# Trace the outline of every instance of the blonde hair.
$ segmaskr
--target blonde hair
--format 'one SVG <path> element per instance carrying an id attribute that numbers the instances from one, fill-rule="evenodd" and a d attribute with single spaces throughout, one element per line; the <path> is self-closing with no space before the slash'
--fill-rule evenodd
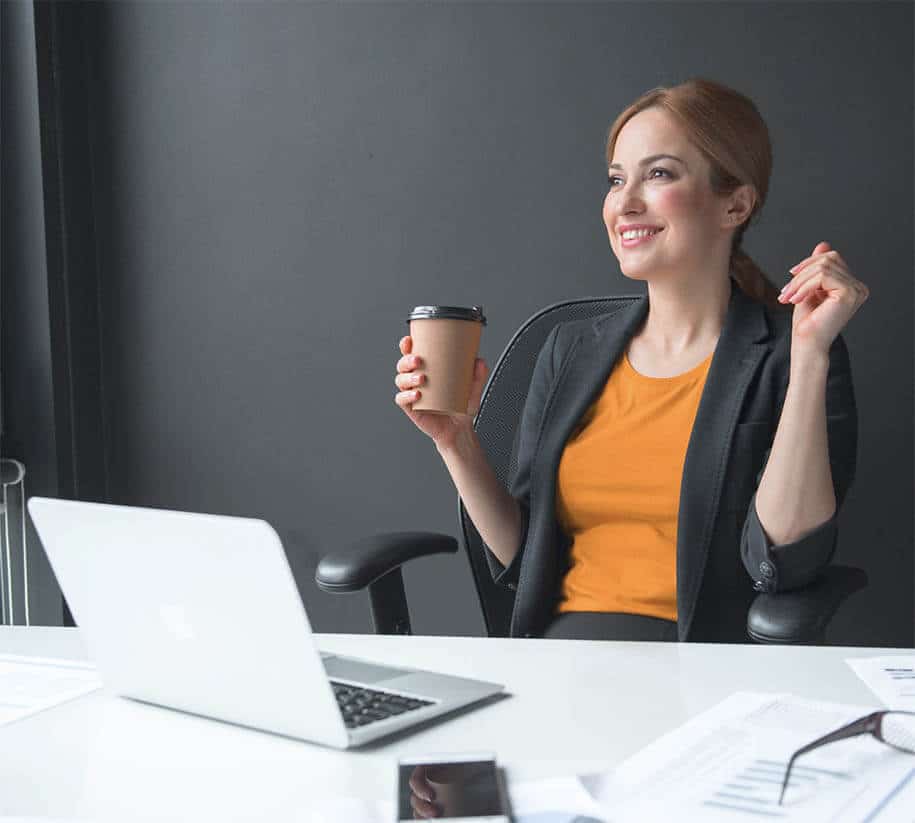
<path id="1" fill-rule="evenodd" d="M 619 132 L 633 115 L 650 108 L 658 108 L 673 116 L 689 140 L 710 163 L 710 187 L 716 195 L 727 196 L 743 184 L 750 184 L 755 190 L 757 197 L 749 216 L 733 234 L 730 262 L 731 273 L 743 291 L 753 298 L 775 308 L 785 308 L 777 300 L 779 292 L 763 271 L 741 247 L 743 235 L 765 202 L 772 168 L 772 149 L 767 127 L 753 102 L 747 97 L 733 89 L 705 78 L 692 78 L 674 87 L 658 86 L 641 95 L 618 116 L 610 128 L 606 144 L 606 165 L 611 162 Z"/>

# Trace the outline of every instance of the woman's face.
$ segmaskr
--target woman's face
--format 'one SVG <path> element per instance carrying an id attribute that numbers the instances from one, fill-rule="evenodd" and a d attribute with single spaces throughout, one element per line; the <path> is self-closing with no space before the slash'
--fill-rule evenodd
<path id="1" fill-rule="evenodd" d="M 647 109 L 632 117 L 619 133 L 608 173 L 608 189 L 603 205 L 603 217 L 613 251 L 625 276 L 637 279 L 648 279 L 697 273 L 708 269 L 710 259 L 729 260 L 731 235 L 737 224 L 727 222 L 727 199 L 715 196 L 709 185 L 709 166 L 706 160 L 684 137 L 674 121 L 663 110 Z M 662 229 L 656 235 L 634 241 L 624 240 L 620 232 L 626 224 L 643 224 Z M 644 164 L 645 159 L 658 154 L 670 155 L 679 159 L 658 158 Z"/>

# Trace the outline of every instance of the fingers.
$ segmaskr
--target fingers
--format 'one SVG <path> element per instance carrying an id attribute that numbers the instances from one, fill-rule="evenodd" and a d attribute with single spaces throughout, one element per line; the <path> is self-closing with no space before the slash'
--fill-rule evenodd
<path id="1" fill-rule="evenodd" d="M 851 275 L 843 268 L 835 264 L 824 263 L 814 269 L 800 280 L 784 290 L 778 299 L 782 302 L 801 304 L 818 290 L 825 292 L 827 297 L 852 306 L 856 310 L 869 297 L 869 291 L 866 286 Z"/>
<path id="2" fill-rule="evenodd" d="M 415 795 L 410 795 L 410 803 L 416 817 L 416 819 L 432 819 L 440 817 L 442 812 L 437 805 L 424 800 Z"/>
<path id="3" fill-rule="evenodd" d="M 807 265 L 814 260 L 814 256 L 810 256 L 797 263 L 794 267 L 789 268 L 789 272 L 796 276 Z"/>
<path id="4" fill-rule="evenodd" d="M 866 298 L 865 293 L 854 284 L 847 283 L 845 279 L 830 272 L 826 271 L 812 278 L 799 289 L 790 300 L 794 303 L 801 303 L 818 289 L 828 292 L 827 296 L 843 304 L 850 306 L 855 310 L 863 303 Z"/>
<path id="5" fill-rule="evenodd" d="M 786 295 L 780 298 L 784 302 L 786 301 L 795 304 L 804 302 L 816 289 L 821 288 L 824 284 L 825 272 L 819 272 L 810 277 L 806 278 L 804 282 L 797 287 L 790 295 Z"/>
<path id="6" fill-rule="evenodd" d="M 805 258 L 789 269 L 789 272 L 796 275 L 812 262 L 818 259 L 832 259 L 838 261 L 842 259 L 837 251 L 833 250 L 809 255 Z"/>
<path id="7" fill-rule="evenodd" d="M 397 372 L 408 372 L 418 367 L 422 364 L 422 360 L 418 355 L 410 354 L 406 354 L 397 361 Z"/>
<path id="8" fill-rule="evenodd" d="M 399 340 L 399 349 L 403 355 L 396 363 L 397 374 L 394 379 L 395 385 L 400 391 L 395 395 L 395 403 L 405 409 L 418 400 L 420 396 L 418 388 L 425 380 L 425 373 L 414 374 L 414 370 L 422 364 L 422 360 L 419 356 L 412 354 L 412 337 L 408 335 Z"/>
<path id="9" fill-rule="evenodd" d="M 411 405 L 419 400 L 421 393 L 418 387 L 425 382 L 427 376 L 423 373 L 415 373 L 411 370 L 421 361 L 413 355 L 407 355 L 397 363 L 398 372 L 394 380 L 395 385 L 399 390 L 394 399 L 396 404 L 405 410 L 411 410 Z"/>
<path id="10" fill-rule="evenodd" d="M 419 386 L 425 381 L 426 377 L 425 373 L 406 372 L 397 374 L 394 380 L 396 387 L 401 390 L 408 390 Z"/>
<path id="11" fill-rule="evenodd" d="M 409 785 L 412 792 L 419 797 L 428 801 L 432 801 L 435 797 L 435 793 L 427 778 L 429 773 L 426 766 L 417 766 L 413 771 L 409 779 Z"/>
<path id="12" fill-rule="evenodd" d="M 813 280 L 822 281 L 822 275 L 827 272 L 840 272 L 841 268 L 831 261 L 822 259 L 813 266 L 808 267 L 803 271 L 796 274 L 793 280 L 783 288 L 778 298 L 781 303 L 791 303 L 801 302 L 794 299 L 800 290 Z M 811 289 L 806 287 L 805 294 L 809 294 Z"/>
<path id="13" fill-rule="evenodd" d="M 403 355 L 397 363 L 397 372 L 403 372 L 408 371 L 419 366 L 420 358 L 411 354 L 412 350 L 412 338 L 409 334 L 400 339 L 399 344 L 400 353 Z"/>
<path id="14" fill-rule="evenodd" d="M 409 390 L 397 393 L 394 398 L 396 404 L 406 410 L 412 410 L 412 404 L 418 401 L 421 395 L 420 390 Z"/>

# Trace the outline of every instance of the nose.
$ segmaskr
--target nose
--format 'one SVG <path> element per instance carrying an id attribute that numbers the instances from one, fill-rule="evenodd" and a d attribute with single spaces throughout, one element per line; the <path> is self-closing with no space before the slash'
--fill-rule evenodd
<path id="1" fill-rule="evenodd" d="M 643 210 L 644 205 L 642 201 L 637 195 L 637 189 L 633 186 L 621 192 L 618 201 L 621 214 L 637 213 Z"/>
<path id="2" fill-rule="evenodd" d="M 618 185 L 614 190 L 610 205 L 611 212 L 618 215 L 638 214 L 644 211 L 644 204 L 639 196 L 638 181 L 633 181 L 631 185 Z"/>

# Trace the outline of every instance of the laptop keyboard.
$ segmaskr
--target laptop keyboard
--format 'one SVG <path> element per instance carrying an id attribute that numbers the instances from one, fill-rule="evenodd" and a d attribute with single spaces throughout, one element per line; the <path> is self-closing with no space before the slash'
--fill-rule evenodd
<path id="1" fill-rule="evenodd" d="M 347 728 L 361 727 L 373 722 L 431 705 L 433 702 L 330 680 L 331 684 Z"/>

